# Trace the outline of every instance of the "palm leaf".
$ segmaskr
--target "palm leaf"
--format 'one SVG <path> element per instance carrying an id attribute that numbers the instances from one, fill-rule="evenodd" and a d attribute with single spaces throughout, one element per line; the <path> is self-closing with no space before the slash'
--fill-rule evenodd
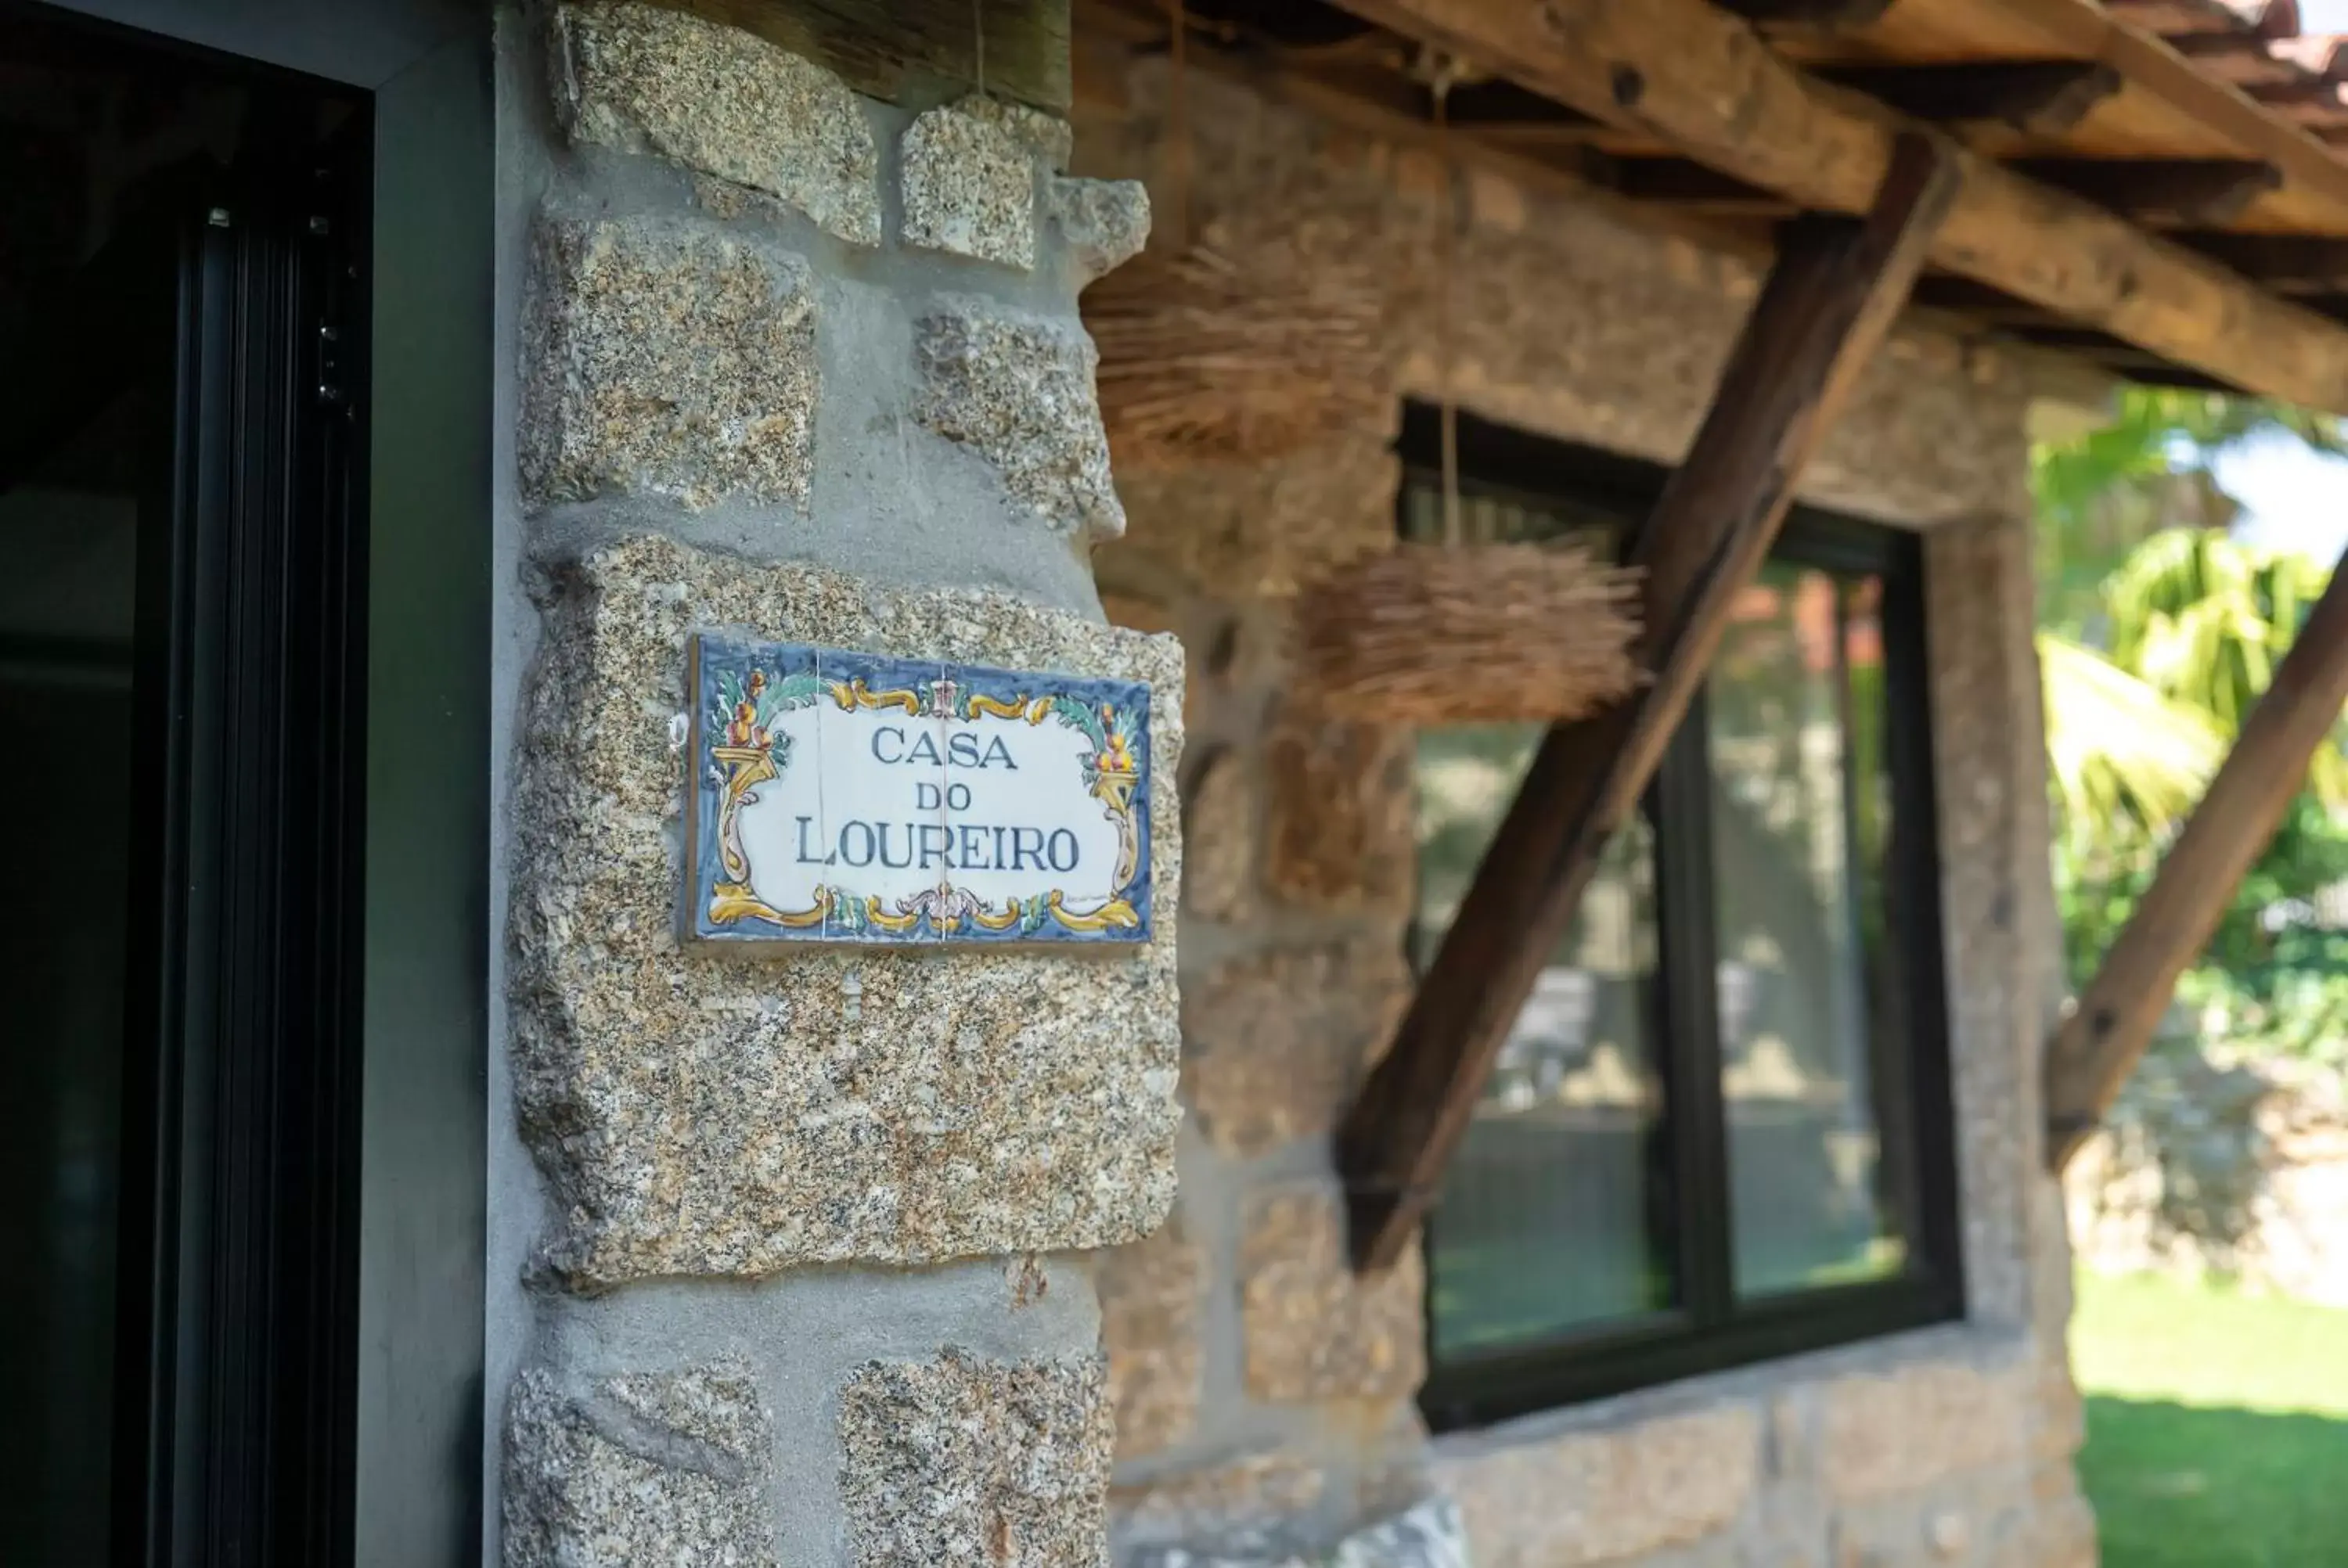
<path id="1" fill-rule="evenodd" d="M 2051 633 L 2038 637 L 2051 774 L 2069 833 L 2115 851 L 2129 841 L 2157 841 L 2174 830 L 2196 803 L 2224 756 L 2228 738 L 2209 715 L 2157 690 L 2090 649 Z"/>

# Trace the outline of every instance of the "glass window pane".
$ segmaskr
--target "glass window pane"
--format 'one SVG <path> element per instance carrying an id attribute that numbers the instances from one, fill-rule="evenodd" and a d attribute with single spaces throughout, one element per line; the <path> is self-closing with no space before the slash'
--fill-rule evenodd
<path id="1" fill-rule="evenodd" d="M 1673 1281 L 1651 1241 L 1648 1160 L 1662 1102 L 1653 1066 L 1653 1001 L 1657 948 L 1653 840 L 1643 819 L 1611 844 L 1574 923 L 1519 1020 L 1447 1178 L 1429 1238 L 1434 1351 L 1438 1358 L 1539 1341 L 1669 1305 Z M 1414 945 L 1422 968 L 1434 955 L 1541 736 L 1538 725 L 1468 726 L 1421 734 L 1418 750 L 1420 886 Z"/>
<path id="2" fill-rule="evenodd" d="M 1607 549 L 1620 534 L 1622 521 L 1613 513 L 1565 496 L 1531 495 L 1465 477 L 1460 481 L 1459 528 L 1457 540 L 1447 539 L 1441 479 L 1437 473 L 1412 469 L 1406 477 L 1399 520 L 1402 538 L 1412 542 L 1433 544 L 1540 543 L 1572 538 Z"/>
<path id="3" fill-rule="evenodd" d="M 1737 1294 L 1747 1297 L 1896 1275 L 1906 1261 L 1902 1237 L 1883 1200 L 1881 1134 L 1869 1069 L 1869 955 L 1881 950 L 1881 869 L 1890 801 L 1883 757 L 1884 692 L 1878 579 L 1840 580 L 1824 571 L 1773 564 L 1745 594 L 1715 667 L 1707 695 L 1718 999 Z"/>

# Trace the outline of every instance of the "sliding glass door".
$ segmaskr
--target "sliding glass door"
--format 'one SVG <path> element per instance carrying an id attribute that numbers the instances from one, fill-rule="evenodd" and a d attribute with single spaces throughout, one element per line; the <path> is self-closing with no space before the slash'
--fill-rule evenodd
<path id="1" fill-rule="evenodd" d="M 0 1210 L 17 1277 L 0 1300 L 0 1554 L 32 1564 L 331 1562 L 347 1560 L 354 1301 L 360 695 L 365 245 L 371 108 L 365 96 L 0 3 L 0 940 L 11 993 L 0 1057 L 0 1176 L 21 1199 Z"/>

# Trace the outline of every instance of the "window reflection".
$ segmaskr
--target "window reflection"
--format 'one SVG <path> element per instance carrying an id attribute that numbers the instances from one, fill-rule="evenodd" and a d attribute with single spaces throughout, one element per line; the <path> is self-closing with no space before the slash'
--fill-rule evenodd
<path id="1" fill-rule="evenodd" d="M 1869 955 L 1882 953 L 1880 872 L 1888 835 L 1879 581 L 1773 564 L 1742 597 L 1706 689 L 1718 1009 L 1732 1196 L 1735 1276 L 1739 1295 L 1751 1296 L 1898 1274 L 1905 1260 L 1899 1228 L 1882 1204 L 1881 1146 L 1869 1061 Z"/>
<path id="2" fill-rule="evenodd" d="M 1657 948 L 1653 834 L 1641 819 L 1610 844 L 1579 911 L 1505 1044 L 1465 1140 L 1446 1176 L 1445 1200 L 1429 1236 L 1436 1354 L 1540 1341 L 1662 1307 L 1671 1298 L 1671 1278 L 1650 1243 L 1648 1147 L 1662 1109 L 1654 1068 L 1653 990 Z M 1470 726 L 1422 734 L 1418 748 L 1420 897 L 1413 942 L 1421 968 L 1431 960 L 1541 737 L 1538 725 Z"/>

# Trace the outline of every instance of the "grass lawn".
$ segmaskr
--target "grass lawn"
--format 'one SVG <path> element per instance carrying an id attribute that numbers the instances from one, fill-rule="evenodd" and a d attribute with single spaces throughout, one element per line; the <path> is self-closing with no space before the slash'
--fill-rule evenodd
<path id="1" fill-rule="evenodd" d="M 2087 1443 L 2078 1459 L 2082 1478 L 2098 1512 L 2106 1568 L 2348 1568 L 2348 1312 L 2240 1295 L 2219 1287 L 2144 1278 L 2110 1279 L 2082 1273 L 2071 1340 L 2075 1373 L 2087 1399 Z"/>

